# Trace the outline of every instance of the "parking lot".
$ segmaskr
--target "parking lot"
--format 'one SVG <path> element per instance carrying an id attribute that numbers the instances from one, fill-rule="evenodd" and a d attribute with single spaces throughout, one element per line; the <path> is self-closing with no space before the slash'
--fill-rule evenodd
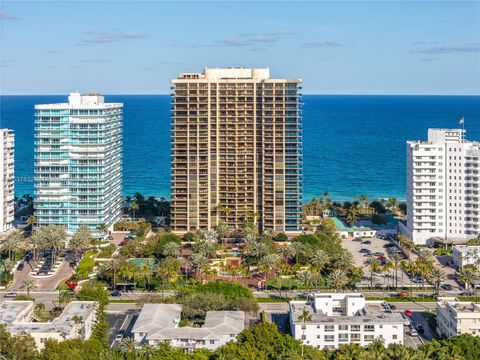
<path id="1" fill-rule="evenodd" d="M 106 313 L 107 320 L 109 324 L 109 332 L 108 343 L 110 346 L 114 346 L 116 342 L 116 338 L 118 334 L 122 334 L 124 336 L 131 336 L 131 331 L 136 320 L 138 316 L 140 307 L 137 309 L 136 305 L 130 304 L 111 304 L 108 309 Z"/>
<path id="2" fill-rule="evenodd" d="M 377 238 L 365 238 L 362 242 L 350 239 L 342 239 L 342 246 L 352 254 L 355 265 L 363 268 L 363 278 L 360 286 L 370 286 L 370 272 L 365 263 L 371 256 L 378 258 L 382 254 L 388 260 L 390 260 L 386 245 L 391 243 L 388 240 Z M 393 269 L 392 274 L 389 278 L 387 274 L 382 274 L 374 275 L 373 280 L 373 286 L 385 286 L 390 282 L 391 286 L 393 282 Z M 412 283 L 407 275 L 400 269 L 398 269 L 398 285 L 410 286 Z M 392 249 L 397 249 L 396 247 L 392 247 Z M 367 249 L 370 253 L 366 253 Z M 379 255 L 372 255 L 377 253 Z"/>

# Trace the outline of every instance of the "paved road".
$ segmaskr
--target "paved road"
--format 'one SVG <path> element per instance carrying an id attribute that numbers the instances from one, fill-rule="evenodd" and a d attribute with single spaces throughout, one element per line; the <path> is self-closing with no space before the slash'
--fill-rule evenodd
<path id="1" fill-rule="evenodd" d="M 53 276 L 48 278 L 39 279 L 35 279 L 37 283 L 37 291 L 43 292 L 54 291 L 60 283 L 64 280 L 69 278 L 73 274 L 73 270 L 67 262 L 63 261 L 59 268 Z M 12 284 L 9 289 L 12 291 L 17 291 L 21 290 L 23 280 L 29 277 L 29 274 L 32 269 L 30 264 L 26 265 L 22 271 L 16 270 L 14 274 L 14 280 Z"/>

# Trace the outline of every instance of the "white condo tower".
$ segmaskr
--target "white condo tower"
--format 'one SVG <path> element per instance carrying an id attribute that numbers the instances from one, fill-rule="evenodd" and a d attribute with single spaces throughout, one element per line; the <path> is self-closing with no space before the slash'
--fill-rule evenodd
<path id="1" fill-rule="evenodd" d="M 81 225 L 88 225 L 95 237 L 101 237 L 105 234 L 100 229 L 100 225 L 110 227 L 120 219 L 122 211 L 122 113 L 123 103 L 104 103 L 104 97 L 98 94 L 81 94 L 77 92 L 70 94 L 68 103 L 36 105 L 35 190 L 35 213 L 38 225 L 63 225 L 71 236 Z"/>
<path id="2" fill-rule="evenodd" d="M 13 130 L 7 129 L 0 129 L 0 176 L 1 180 L 0 193 L 1 204 L 0 209 L 0 232 L 5 232 L 11 230 L 14 217 L 14 134 Z"/>
<path id="3" fill-rule="evenodd" d="M 428 141 L 407 141 L 407 235 L 417 244 L 426 244 L 427 240 L 437 237 L 443 240 L 465 240 L 477 236 L 480 232 L 480 142 L 465 141 L 465 129 L 428 129 Z"/>

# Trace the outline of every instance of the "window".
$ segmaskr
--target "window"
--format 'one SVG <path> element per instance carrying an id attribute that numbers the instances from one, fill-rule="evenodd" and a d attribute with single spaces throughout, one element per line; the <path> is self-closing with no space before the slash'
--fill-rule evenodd
<path id="1" fill-rule="evenodd" d="M 374 335 L 364 335 L 364 341 L 373 341 L 374 339 Z"/>
<path id="2" fill-rule="evenodd" d="M 325 325 L 324 327 L 324 331 L 327 332 L 333 332 L 334 330 L 334 325 Z"/>
<path id="3" fill-rule="evenodd" d="M 361 334 L 357 333 L 352 333 L 350 336 L 351 342 L 359 342 L 361 339 Z"/>
<path id="4" fill-rule="evenodd" d="M 306 338 L 306 335 L 302 335 L 301 338 L 303 340 L 307 339 Z"/>
<path id="5" fill-rule="evenodd" d="M 361 329 L 360 330 L 360 325 L 351 325 L 351 331 L 360 331 Z"/>
<path id="6" fill-rule="evenodd" d="M 334 335 L 325 335 L 324 337 L 324 341 L 327 342 L 334 342 Z"/>
<path id="7" fill-rule="evenodd" d="M 215 344 L 215 340 L 210 340 L 210 344 Z"/>
<path id="8" fill-rule="evenodd" d="M 397 339 L 397 335 L 392 335 L 392 339 L 396 340 Z"/>
<path id="9" fill-rule="evenodd" d="M 374 330 L 374 325 L 365 325 L 364 330 L 364 331 L 369 332 L 373 332 Z"/>
<path id="10" fill-rule="evenodd" d="M 338 334 L 338 341 L 341 342 L 348 342 L 348 333 L 342 333 Z"/>
<path id="11" fill-rule="evenodd" d="M 340 325 L 339 324 L 338 329 L 342 331 L 347 330 L 348 330 L 348 325 Z"/>

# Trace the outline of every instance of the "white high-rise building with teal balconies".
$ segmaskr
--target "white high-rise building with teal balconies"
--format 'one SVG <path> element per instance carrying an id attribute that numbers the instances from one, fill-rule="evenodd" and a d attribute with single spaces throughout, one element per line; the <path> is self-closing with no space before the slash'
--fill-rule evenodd
<path id="1" fill-rule="evenodd" d="M 64 225 L 69 235 L 73 234 L 81 225 L 88 225 L 94 235 L 101 238 L 104 234 L 100 229 L 103 224 L 109 228 L 120 219 L 122 212 L 122 113 L 123 103 L 104 103 L 104 97 L 98 94 L 81 94 L 76 92 L 70 94 L 67 103 L 36 105 L 35 138 L 35 213 L 38 225 Z"/>

